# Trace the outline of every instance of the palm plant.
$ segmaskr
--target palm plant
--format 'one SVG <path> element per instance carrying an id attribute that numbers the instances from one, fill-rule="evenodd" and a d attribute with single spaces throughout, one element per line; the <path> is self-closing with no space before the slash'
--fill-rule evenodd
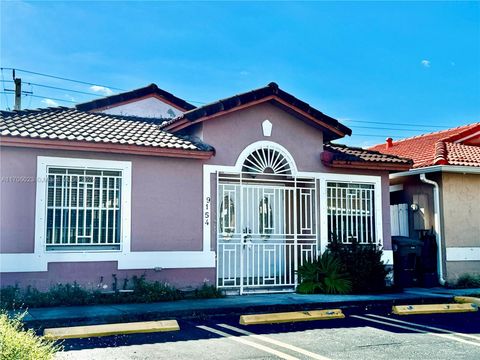
<path id="1" fill-rule="evenodd" d="M 352 288 L 352 284 L 350 280 L 349 275 L 345 272 L 345 268 L 340 259 L 332 254 L 328 251 L 326 251 L 316 260 L 310 262 L 306 262 L 301 266 L 299 267 L 297 272 L 299 277 L 300 283 L 297 288 L 297 292 L 308 294 L 315 293 L 342 294 L 349 293 Z"/>

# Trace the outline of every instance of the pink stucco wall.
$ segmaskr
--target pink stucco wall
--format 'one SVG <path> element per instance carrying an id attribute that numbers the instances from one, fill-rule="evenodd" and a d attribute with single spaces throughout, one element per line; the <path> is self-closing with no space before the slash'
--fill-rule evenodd
<path id="1" fill-rule="evenodd" d="M 132 161 L 132 230 L 131 235 L 132 251 L 191 250 L 202 250 L 202 162 L 197 160 L 167 158 L 163 157 L 135 156 L 108 154 L 2 147 L 0 154 L 2 179 L 21 176 L 31 181 L 24 182 L 12 181 L 1 181 L 0 186 L 1 199 L 0 204 L 0 251 L 6 253 L 33 252 L 34 236 L 35 198 L 37 156 L 48 156 Z"/>
<path id="2" fill-rule="evenodd" d="M 275 142 L 285 147 L 293 157 L 299 171 L 320 172 L 332 172 L 346 174 L 354 174 L 382 176 L 382 189 L 383 235 L 384 247 L 387 251 L 391 249 L 389 180 L 387 171 L 358 170 L 330 168 L 323 165 L 320 158 L 320 154 L 323 150 L 323 135 L 321 131 L 291 115 L 279 108 L 269 103 L 264 103 L 244 110 L 231 113 L 223 117 L 204 122 L 202 132 L 204 141 L 216 148 L 216 155 L 206 163 L 218 165 L 234 165 L 238 157 L 245 148 L 253 142 L 265 140 Z M 262 122 L 267 119 L 273 124 L 271 137 L 263 137 Z"/>
<path id="3" fill-rule="evenodd" d="M 147 251 L 202 250 L 203 222 L 202 192 L 203 166 L 205 161 L 144 156 L 2 147 L 0 153 L 0 168 L 2 179 L 21 176 L 27 179 L 35 179 L 37 156 L 48 156 L 132 161 L 132 222 L 131 242 L 132 251 Z M 206 122 L 202 127 L 203 140 L 215 147 L 216 155 L 205 163 L 221 165 L 234 165 L 239 155 L 246 146 L 261 139 L 276 142 L 285 147 L 293 157 L 300 171 L 349 173 L 382 176 L 383 237 L 385 249 L 391 249 L 390 232 L 388 176 L 387 172 L 331 169 L 324 166 L 319 159 L 324 146 L 322 132 L 270 104 L 262 104 Z M 35 193 L 35 181 L 17 182 L 1 181 L 0 186 L 0 253 L 32 253 L 34 241 Z M 90 263 L 49 263 L 49 271 L 36 273 L 4 273 L 0 281 L 2 286 L 18 282 L 46 288 L 54 282 L 70 282 L 76 280 L 95 287 L 102 275 L 111 282 L 111 274 L 116 273 L 120 279 L 133 274 L 140 274 L 144 271 L 118 271 L 115 262 L 94 262 Z M 180 286 L 200 283 L 206 278 L 213 281 L 215 269 L 174 269 L 157 272 L 147 270 L 148 278 L 155 280 L 163 279 Z M 273 123 L 272 137 L 263 137 L 261 124 L 266 118 Z M 213 192 L 212 204 L 216 204 Z M 212 191 L 216 188 L 212 182 Z M 77 278 L 82 273 L 82 279 Z"/>
<path id="4" fill-rule="evenodd" d="M 83 262 L 79 263 L 50 263 L 48 267 L 48 272 L 22 273 L 2 273 L 0 276 L 0 283 L 2 287 L 15 284 L 26 285 L 30 285 L 40 290 L 45 290 L 56 284 L 63 284 L 76 282 L 81 285 L 89 289 L 111 290 L 113 282 L 113 274 L 116 275 L 118 282 L 118 288 L 121 289 L 126 278 L 129 279 L 128 285 L 132 285 L 131 280 L 133 276 L 138 276 L 145 275 L 146 281 L 156 281 L 165 282 L 180 288 L 197 287 L 205 282 L 209 284 L 215 284 L 215 269 L 211 268 L 193 269 L 189 268 L 183 269 L 164 269 L 157 272 L 153 270 L 117 270 L 117 262 Z"/>

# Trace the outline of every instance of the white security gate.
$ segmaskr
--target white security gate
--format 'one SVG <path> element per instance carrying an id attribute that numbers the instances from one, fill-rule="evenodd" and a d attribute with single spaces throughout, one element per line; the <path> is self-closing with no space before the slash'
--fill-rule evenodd
<path id="1" fill-rule="evenodd" d="M 296 284 L 296 269 L 306 260 L 312 260 L 316 257 L 318 242 L 317 235 L 316 184 L 314 179 L 304 179 L 273 175 L 229 174 L 223 173 L 218 175 L 217 202 L 217 284 L 219 288 L 237 290 L 242 294 L 255 291 L 292 290 Z"/>

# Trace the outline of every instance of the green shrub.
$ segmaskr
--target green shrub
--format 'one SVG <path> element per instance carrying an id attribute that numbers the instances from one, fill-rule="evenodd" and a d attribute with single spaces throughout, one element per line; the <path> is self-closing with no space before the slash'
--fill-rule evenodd
<path id="1" fill-rule="evenodd" d="M 71 284 L 58 284 L 52 287 L 49 291 L 43 292 L 29 286 L 24 291 L 17 286 L 8 286 L 0 289 L 0 307 L 4 309 L 17 309 L 27 307 L 41 307 L 52 306 L 75 305 L 85 305 L 95 303 L 100 293 L 97 291 L 88 291 L 76 283 Z"/>
<path id="2" fill-rule="evenodd" d="M 456 283 L 456 287 L 459 288 L 480 288 L 480 275 L 476 275 L 465 273 L 460 276 Z"/>
<path id="3" fill-rule="evenodd" d="M 340 260 L 345 267 L 344 270 L 350 277 L 352 284 L 352 293 L 373 293 L 384 292 L 386 288 L 385 278 L 388 273 L 382 260 L 381 260 L 383 251 L 377 244 L 360 244 L 353 239 L 351 244 L 340 243 L 333 235 L 327 249 Z"/>
<path id="4" fill-rule="evenodd" d="M 327 251 L 317 259 L 311 262 L 307 262 L 300 266 L 297 272 L 299 277 L 300 283 L 297 288 L 297 292 L 306 294 L 317 293 L 340 294 L 350 293 L 352 285 L 348 275 L 345 271 L 345 267 L 342 263 L 339 258 Z"/>
<path id="5" fill-rule="evenodd" d="M 61 346 L 57 345 L 52 341 L 37 336 L 33 330 L 24 330 L 22 326 L 21 317 L 10 318 L 5 314 L 1 313 L 0 316 L 0 358 L 3 360 L 45 360 L 53 359 L 56 352 L 62 350 Z"/>
<path id="6" fill-rule="evenodd" d="M 153 282 L 146 280 L 145 275 L 139 276 L 134 276 L 131 280 L 131 292 L 116 291 L 116 292 L 103 293 L 98 290 L 87 290 L 76 283 L 70 284 L 58 284 L 54 286 L 47 291 L 43 292 L 31 287 L 24 289 L 19 288 L 18 285 L 14 286 L 8 286 L 0 289 L 0 308 L 7 309 L 16 309 L 55 306 L 72 306 L 81 305 L 104 304 L 133 303 L 146 303 L 178 300 L 185 298 L 185 294 L 169 284 L 157 281 Z M 198 298 L 214 298 L 224 296 L 213 286 L 205 283 L 200 287 L 193 291 L 193 297 Z"/>
<path id="7" fill-rule="evenodd" d="M 145 280 L 145 275 L 139 277 L 133 276 L 133 282 L 134 284 L 132 293 L 128 294 L 127 298 L 128 298 L 134 302 L 140 302 L 144 303 L 164 301 L 169 301 L 178 300 L 182 298 L 181 292 L 172 286 L 165 283 L 161 283 L 157 281 L 153 282 L 149 282 Z"/>
<path id="8" fill-rule="evenodd" d="M 223 293 L 219 290 L 213 285 L 209 285 L 205 281 L 202 286 L 194 290 L 194 297 L 197 298 L 219 298 L 224 297 Z"/>

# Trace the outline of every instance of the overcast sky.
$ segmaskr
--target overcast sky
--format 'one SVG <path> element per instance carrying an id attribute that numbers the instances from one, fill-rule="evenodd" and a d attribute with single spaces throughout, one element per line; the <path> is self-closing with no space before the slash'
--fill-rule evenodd
<path id="1" fill-rule="evenodd" d="M 274 80 L 282 88 L 354 129 L 354 136 L 343 143 L 364 146 L 382 142 L 388 135 L 396 139 L 438 129 L 480 121 L 480 2 L 450 2 L 292 3 L 224 3 L 106 2 L 100 3 L 78 2 L 2 2 L 1 21 L 1 67 L 11 67 L 85 81 L 93 84 L 80 84 L 19 72 L 24 82 L 23 89 L 38 97 L 24 96 L 23 107 L 67 106 L 124 89 L 133 89 L 152 83 L 198 105 L 263 86 Z M 13 87 L 11 70 L 2 70 L 2 92 Z M 13 95 L 1 93 L 1 108 L 13 107 Z M 89 95 L 38 86 L 52 86 L 95 94 Z"/>

